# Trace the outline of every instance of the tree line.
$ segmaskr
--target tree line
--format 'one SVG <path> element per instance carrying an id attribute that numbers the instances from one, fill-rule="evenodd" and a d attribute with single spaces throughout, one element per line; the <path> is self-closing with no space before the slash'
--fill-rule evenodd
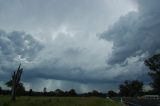
<path id="1" fill-rule="evenodd" d="M 143 82 L 137 80 L 129 81 L 127 80 L 123 82 L 123 83 L 119 85 L 119 93 L 117 93 L 113 91 L 109 91 L 108 94 L 110 97 L 113 96 L 124 96 L 128 97 L 139 96 L 146 94 L 153 94 L 160 95 L 160 54 L 156 54 L 151 57 L 145 60 L 144 63 L 149 69 L 148 75 L 151 77 L 152 81 L 151 80 L 150 85 L 152 89 L 153 90 L 147 91 L 143 91 L 143 84 L 144 86 Z"/>
<path id="2" fill-rule="evenodd" d="M 56 89 L 55 91 L 43 92 L 33 91 L 31 88 L 29 91 L 23 90 L 17 92 L 16 95 L 19 96 L 47 96 L 62 97 L 90 97 L 94 96 L 99 97 L 106 97 L 106 93 L 99 92 L 96 90 L 91 91 L 91 92 L 82 93 L 78 93 L 73 89 L 68 90 L 70 91 L 64 91 L 60 89 Z M 0 94 L 6 95 L 10 95 L 11 94 L 11 90 L 4 90 L 0 88 Z"/>

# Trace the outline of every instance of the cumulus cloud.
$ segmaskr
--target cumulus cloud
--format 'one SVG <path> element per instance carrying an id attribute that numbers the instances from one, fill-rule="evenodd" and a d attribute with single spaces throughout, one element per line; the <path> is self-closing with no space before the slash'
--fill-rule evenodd
<path id="1" fill-rule="evenodd" d="M 8 74 L 13 71 L 13 68 L 16 68 L 19 63 L 21 62 L 26 63 L 24 62 L 29 62 L 33 61 L 36 56 L 37 52 L 39 52 L 40 49 L 42 49 L 42 45 L 35 39 L 30 35 L 23 32 L 14 31 L 9 33 L 5 32 L 4 30 L 0 30 L 0 60 L 1 58 L 0 65 L 0 75 L 1 75 L 0 79 L 2 79 L 6 77 L 6 74 Z"/>
<path id="2" fill-rule="evenodd" d="M 52 42 L 49 42 L 46 44 L 41 43 L 35 39 L 30 35 L 23 32 L 13 31 L 15 32 L 6 33 L 5 31 L 1 31 L 0 37 L 1 45 L 1 51 L 0 49 L 1 55 L 1 68 L 0 72 L 2 83 L 5 83 L 2 81 L 7 81 L 11 75 L 12 71 L 16 69 L 19 63 L 22 62 L 22 66 L 24 70 L 22 77 L 22 81 L 23 81 L 27 90 L 31 88 L 41 91 L 45 86 L 50 90 L 54 90 L 58 88 L 65 90 L 68 90 L 72 88 L 76 89 L 79 92 L 85 92 L 89 91 L 94 88 L 98 90 L 105 91 L 108 84 L 103 84 L 108 82 L 111 88 L 112 80 L 107 80 L 112 78 L 110 74 L 105 70 L 106 64 L 106 58 L 110 53 L 112 47 L 112 43 L 99 38 L 97 35 L 88 35 L 88 37 L 84 34 L 76 35 L 72 36 L 71 32 L 66 29 L 66 31 L 61 31 L 57 32 L 56 38 L 53 38 Z M 96 87 L 93 85 L 102 85 Z M 73 34 L 79 34 L 78 32 Z M 84 35 L 85 37 L 86 39 L 84 39 Z"/>
<path id="3" fill-rule="evenodd" d="M 102 80 L 107 78 L 106 76 L 107 74 L 102 77 L 102 73 L 106 73 L 105 69 L 106 65 L 106 57 L 110 54 L 109 50 L 110 51 L 112 47 L 112 43 L 99 38 L 95 35 L 91 35 L 87 37 L 83 37 L 87 35 L 77 35 L 71 36 L 66 34 L 69 34 L 64 32 L 59 32 L 57 36 L 52 42 L 45 46 L 45 48 L 41 51 L 33 62 L 28 70 L 31 70 L 28 74 L 31 72 L 34 77 L 48 79 L 68 80 L 86 83 L 89 82 L 95 82 L 98 80 Z"/>
<path id="4" fill-rule="evenodd" d="M 113 51 L 111 57 L 108 61 L 108 63 L 112 64 L 121 63 L 123 62 L 129 57 L 141 55 L 147 53 L 149 54 L 147 55 L 152 55 L 155 53 L 160 52 L 160 40 L 159 42 L 160 36 L 159 37 L 160 31 L 159 29 L 160 27 L 160 23 L 159 6 L 156 4 L 159 4 L 160 1 L 158 0 L 153 1 L 147 0 L 138 0 L 139 11 L 137 12 L 132 12 L 127 15 L 120 18 L 118 22 L 117 22 L 107 31 L 102 34 L 102 37 L 107 40 L 112 41 L 114 42 Z"/>

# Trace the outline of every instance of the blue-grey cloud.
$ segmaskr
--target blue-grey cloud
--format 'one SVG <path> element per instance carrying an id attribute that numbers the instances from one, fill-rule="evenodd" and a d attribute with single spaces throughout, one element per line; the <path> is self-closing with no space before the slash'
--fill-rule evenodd
<path id="1" fill-rule="evenodd" d="M 17 66 L 20 62 L 25 63 L 23 62 L 28 62 L 33 61 L 37 54 L 42 48 L 43 46 L 35 39 L 30 35 L 23 32 L 13 31 L 8 33 L 3 30 L 0 30 L 0 63 L 0 75 L 1 75 L 0 79 L 2 79 L 6 77 L 8 78 L 9 77 L 13 70 L 17 68 Z M 9 75 L 9 76 L 5 76 L 8 75 Z"/>
<path id="2" fill-rule="evenodd" d="M 71 29 L 77 31 L 89 32 L 94 33 L 102 31 L 115 22 L 119 17 L 120 16 L 125 14 L 129 11 L 133 10 L 135 8 L 132 4 L 131 0 L 125 0 L 121 1 L 113 0 L 112 1 L 108 0 L 103 0 L 99 1 L 95 0 L 90 1 L 82 0 L 81 1 L 77 0 L 44 0 L 46 1 L 40 0 L 20 0 L 22 1 L 17 0 L 11 1 L 13 0 L 0 0 L 0 24 L 1 22 L 0 28 L 11 31 L 14 30 L 23 30 L 29 33 L 35 34 L 38 36 L 46 36 L 42 38 L 47 38 L 47 34 L 50 37 L 53 32 L 58 30 L 58 28 L 65 25 L 69 27 Z"/>
<path id="3" fill-rule="evenodd" d="M 143 62 L 143 59 L 152 54 L 159 51 L 159 23 L 158 0 L 151 2 L 148 0 L 135 0 L 137 1 L 127 0 L 120 1 L 114 0 L 105 0 L 99 1 L 95 0 L 91 1 L 81 0 L 83 1 L 73 0 L 69 0 L 37 1 L 30 0 L 26 1 L 22 0 L 17 0 L 13 1 L 0 1 L 0 28 L 7 30 L 23 30 L 24 32 L 15 31 L 8 33 L 4 31 L 0 31 L 0 59 L 4 60 L 0 62 L 1 65 L 0 70 L 0 74 L 3 78 L 2 82 L 9 77 L 13 69 L 16 69 L 20 59 L 23 62 L 22 67 L 24 67 L 24 72 L 22 78 L 28 89 L 33 87 L 36 90 L 40 90 L 46 86 L 49 90 L 58 88 L 65 89 L 75 88 L 80 91 L 87 91 L 95 88 L 102 91 L 108 90 L 110 88 L 115 89 L 118 84 L 127 79 L 139 79 L 146 82 L 147 76 L 147 72 Z M 101 35 L 105 39 L 101 39 L 95 34 L 105 30 L 108 30 Z M 137 2 L 138 6 L 138 9 L 134 7 Z M 113 26 L 108 29 L 108 26 L 114 24 Z M 115 23 L 118 18 L 120 19 Z M 7 66 L 11 63 L 10 67 Z M 124 15 L 120 18 L 118 17 Z M 128 13 L 129 11 L 133 12 Z"/>
<path id="4" fill-rule="evenodd" d="M 102 39 L 100 39 L 96 36 L 91 36 L 84 40 L 80 40 L 84 37 L 81 38 L 80 35 L 72 37 L 68 36 L 66 37 L 65 33 L 64 35 L 58 36 L 50 45 L 44 46 L 46 47 L 42 50 L 40 52 L 33 62 L 27 67 L 27 70 L 24 77 L 27 79 L 28 77 L 33 78 L 55 79 L 60 80 L 66 80 L 84 83 L 93 83 L 108 82 L 107 79 L 111 79 L 107 77 L 106 78 L 107 74 L 102 74 L 107 72 L 105 69 L 106 65 L 105 60 L 108 54 L 106 50 L 106 49 L 110 50 L 113 44 Z M 104 51 L 102 52 L 96 52 L 98 51 Z M 92 42 L 96 42 L 95 44 Z M 91 40 L 88 39 L 93 39 Z"/>
<path id="5" fill-rule="evenodd" d="M 159 42 L 160 36 L 160 18 L 159 11 L 160 7 L 158 5 L 160 2 L 159 0 L 149 1 L 151 0 L 138 0 L 139 11 L 130 13 L 127 15 L 120 18 L 118 22 L 117 22 L 107 31 L 102 34 L 102 37 L 106 39 L 106 40 L 110 40 L 114 42 L 113 51 L 111 57 L 108 61 L 111 64 L 119 63 L 123 63 L 126 59 L 132 56 L 135 56 L 140 55 L 146 53 L 148 53 L 148 55 L 152 55 L 155 53 L 160 52 L 160 40 Z"/>

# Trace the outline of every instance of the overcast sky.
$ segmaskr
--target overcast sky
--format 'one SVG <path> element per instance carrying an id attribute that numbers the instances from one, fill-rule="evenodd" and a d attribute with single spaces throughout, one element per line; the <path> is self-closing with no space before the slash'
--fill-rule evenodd
<path id="1" fill-rule="evenodd" d="M 147 74 L 148 70 L 144 65 L 144 61 L 147 57 L 160 52 L 160 10 L 159 3 L 160 5 L 160 0 L 85 0 L 0 0 L 0 85 L 5 89 L 4 83 L 9 80 L 13 72 L 21 62 L 24 69 L 22 76 L 22 80 L 24 83 L 27 90 L 32 88 L 34 90 L 42 91 L 45 86 L 48 91 L 57 89 L 58 88 L 64 90 L 76 89 L 77 92 L 87 92 L 93 90 L 98 90 L 106 93 L 109 90 L 118 90 L 118 85 L 125 80 L 132 80 L 137 79 L 143 81 L 147 84 L 150 80 Z"/>

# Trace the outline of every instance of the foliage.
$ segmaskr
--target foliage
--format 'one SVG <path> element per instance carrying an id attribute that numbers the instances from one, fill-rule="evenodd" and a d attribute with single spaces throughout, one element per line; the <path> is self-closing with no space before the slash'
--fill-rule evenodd
<path id="1" fill-rule="evenodd" d="M 119 95 L 115 92 L 113 91 L 112 91 L 108 91 L 108 94 L 107 92 L 108 97 L 115 97 Z"/>
<path id="2" fill-rule="evenodd" d="M 124 83 L 119 85 L 120 95 L 123 96 L 137 96 L 141 94 L 143 89 L 142 90 L 143 86 L 143 83 L 137 80 L 129 81 L 127 79 Z"/>
<path id="3" fill-rule="evenodd" d="M 154 90 L 158 92 L 159 94 L 160 92 L 160 54 L 155 54 L 157 55 L 154 55 L 146 60 L 145 61 L 145 65 L 148 66 L 148 67 L 150 70 L 148 74 L 150 75 L 153 80 L 153 82 L 151 84 Z"/>
<path id="4" fill-rule="evenodd" d="M 25 91 L 25 87 L 23 86 L 23 83 L 20 82 L 20 83 L 17 85 L 17 89 L 16 89 L 17 95 L 24 94 Z M 12 80 L 10 80 L 9 81 L 5 83 L 6 86 L 12 88 L 12 86 L 13 84 L 12 84 Z M 17 91 L 18 91 L 18 92 Z"/>
<path id="5" fill-rule="evenodd" d="M 72 89 L 67 93 L 71 96 L 76 96 L 77 94 L 75 90 L 73 89 Z"/>
<path id="6" fill-rule="evenodd" d="M 63 96 L 64 95 L 64 91 L 60 90 L 61 89 L 56 89 L 55 91 L 55 95 L 58 96 Z"/>

